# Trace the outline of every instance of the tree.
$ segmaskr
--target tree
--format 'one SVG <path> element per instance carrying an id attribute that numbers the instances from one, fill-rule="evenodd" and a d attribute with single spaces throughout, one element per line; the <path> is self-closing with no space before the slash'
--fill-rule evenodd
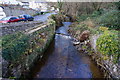
<path id="1" fill-rule="evenodd" d="M 115 5 L 119 11 L 120 9 L 120 0 L 119 2 L 115 2 Z"/>
<path id="2" fill-rule="evenodd" d="M 93 2 L 92 5 L 95 11 L 99 11 L 101 8 L 101 6 L 103 2 Z"/>
<path id="3" fill-rule="evenodd" d="M 59 10 L 60 13 L 62 13 L 62 10 L 63 2 L 60 0 L 57 1 L 57 6 Z"/>

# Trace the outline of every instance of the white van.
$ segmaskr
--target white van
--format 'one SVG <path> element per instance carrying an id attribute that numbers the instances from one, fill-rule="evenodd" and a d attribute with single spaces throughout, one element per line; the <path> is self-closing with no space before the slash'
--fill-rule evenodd
<path id="1" fill-rule="evenodd" d="M 0 19 L 3 19 L 1 18 L 6 17 L 5 11 L 4 13 L 2 6 L 1 8 L 0 6 Z"/>

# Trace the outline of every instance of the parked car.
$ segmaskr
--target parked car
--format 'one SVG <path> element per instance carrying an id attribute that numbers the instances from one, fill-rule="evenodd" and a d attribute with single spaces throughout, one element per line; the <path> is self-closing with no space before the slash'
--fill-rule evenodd
<path id="1" fill-rule="evenodd" d="M 21 21 L 26 21 L 25 17 L 23 16 L 18 16 L 20 22 Z"/>
<path id="2" fill-rule="evenodd" d="M 18 17 L 14 16 L 9 16 L 11 17 L 5 17 L 0 20 L 0 23 L 7 23 L 14 22 L 18 22 L 20 19 Z"/>
<path id="3" fill-rule="evenodd" d="M 20 17 L 24 17 L 25 19 L 25 21 L 33 21 L 34 19 L 31 15 L 25 14 L 21 15 L 18 16 Z"/>

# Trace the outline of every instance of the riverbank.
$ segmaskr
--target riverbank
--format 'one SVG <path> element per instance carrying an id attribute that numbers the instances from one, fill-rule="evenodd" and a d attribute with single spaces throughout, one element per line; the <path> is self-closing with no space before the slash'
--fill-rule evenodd
<path id="1" fill-rule="evenodd" d="M 72 41 L 72 37 L 70 35 L 69 37 L 68 31 L 69 27 L 67 27 L 71 25 L 71 22 L 63 22 L 63 24 L 64 26 L 59 27 L 56 31 L 55 37 L 53 42 L 52 43 L 49 47 L 44 54 L 42 59 L 40 59 L 35 65 L 37 66 L 34 66 L 29 74 L 28 79 L 35 80 L 33 79 L 46 78 L 103 78 L 103 74 L 96 65 L 90 58 L 88 55 L 80 53 L 76 50 L 71 41 Z"/>
<path id="2" fill-rule="evenodd" d="M 50 43 L 53 39 L 55 32 L 55 25 L 54 21 L 49 19 L 47 23 L 44 27 L 40 28 L 39 27 L 41 27 L 41 25 L 37 25 L 37 28 L 39 28 L 39 29 L 33 31 L 32 29 L 28 32 L 23 33 L 21 32 L 16 33 L 14 34 L 6 35 L 1 38 L 2 44 L 1 48 L 2 50 L 2 76 L 3 78 L 14 79 L 26 76 L 26 73 L 29 72 L 30 69 L 33 65 L 34 67 L 34 61 L 35 63 L 38 59 L 42 58 L 44 52 L 49 45 Z M 32 28 L 35 29 L 35 28 L 36 27 Z"/>
<path id="3" fill-rule="evenodd" d="M 68 30 L 71 35 L 72 36 L 76 39 L 73 42 L 73 43 L 78 51 L 88 55 L 92 58 L 93 62 L 94 60 L 95 62 L 101 69 L 104 73 L 104 77 L 107 78 L 118 78 L 120 77 L 119 74 L 120 72 L 119 67 L 120 69 L 119 63 L 115 63 L 113 59 L 117 59 L 115 57 L 113 58 L 108 58 L 111 56 L 107 57 L 109 56 L 102 54 L 105 52 L 101 53 L 98 49 L 98 43 L 103 44 L 105 44 L 108 40 L 106 39 L 105 43 L 98 42 L 97 43 L 98 39 L 103 41 L 105 40 L 101 40 L 105 38 L 100 38 L 100 36 L 107 34 L 109 35 L 112 34 L 118 35 L 119 33 L 120 32 L 109 30 L 111 31 L 107 31 L 107 28 L 103 27 L 96 27 L 94 26 L 98 26 L 100 25 L 96 25 L 94 20 L 92 19 L 88 19 L 82 22 L 75 22 L 71 25 L 69 30 Z M 117 41 L 117 37 L 116 39 L 114 38 L 115 40 L 113 41 Z M 109 45 L 111 45 L 111 43 L 106 44 Z M 105 49 L 102 51 L 106 51 Z M 116 49 L 118 52 L 120 51 Z M 110 39 L 111 41 L 113 40 L 111 39 Z M 117 46 L 116 46 L 117 48 L 119 47 Z M 88 36 L 90 37 L 85 37 Z M 116 54 L 117 56 L 117 51 Z"/>

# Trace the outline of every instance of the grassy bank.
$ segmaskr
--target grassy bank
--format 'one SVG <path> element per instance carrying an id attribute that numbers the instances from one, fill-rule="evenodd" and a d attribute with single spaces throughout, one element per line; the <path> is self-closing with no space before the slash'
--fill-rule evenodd
<path id="1" fill-rule="evenodd" d="M 81 39 L 79 38 L 82 32 L 86 30 L 90 31 L 89 41 L 86 45 L 84 42 L 84 46 L 83 44 L 82 49 L 87 51 L 90 56 L 95 60 L 97 64 L 103 68 L 104 68 L 105 72 L 110 76 L 108 77 L 115 77 L 119 78 L 120 77 L 119 74 L 120 55 L 120 47 L 119 42 L 120 44 L 119 37 L 120 31 L 120 26 L 119 22 L 120 22 L 119 16 L 120 11 L 118 10 L 109 10 L 108 12 L 104 11 L 100 12 L 96 11 L 91 14 L 86 15 L 82 15 L 78 17 L 77 21 L 73 23 L 70 27 L 69 32 L 72 36 L 79 40 Z M 113 66 L 111 67 L 106 67 L 108 66 Z M 112 70 L 115 69 L 116 71 Z M 95 37 L 98 36 L 97 38 Z M 96 47 L 93 47 L 94 46 Z M 115 66 L 117 67 L 114 67 Z"/>

